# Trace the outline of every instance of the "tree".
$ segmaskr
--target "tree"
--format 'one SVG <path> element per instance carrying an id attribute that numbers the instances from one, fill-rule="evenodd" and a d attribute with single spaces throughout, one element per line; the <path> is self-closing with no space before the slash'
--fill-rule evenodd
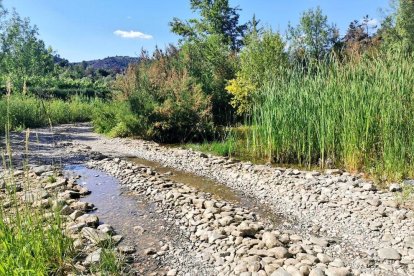
<path id="1" fill-rule="evenodd" d="M 395 26 L 399 42 L 401 46 L 404 51 L 408 51 L 410 52 L 414 50 L 414 0 L 400 0 L 399 3 L 398 10 L 396 18 L 396 26 Z"/>
<path id="2" fill-rule="evenodd" d="M 226 90 L 233 95 L 232 102 L 233 107 L 237 108 L 237 113 L 241 115 L 249 113 L 252 99 L 255 91 L 261 88 L 266 81 L 279 77 L 285 71 L 284 68 L 288 66 L 288 58 L 285 50 L 285 45 L 279 33 L 275 33 L 270 30 L 264 31 L 261 35 L 256 32 L 252 32 L 246 39 L 246 45 L 240 53 L 240 69 L 237 73 L 235 79 L 230 80 Z"/>
<path id="3" fill-rule="evenodd" d="M 322 60 L 326 55 L 334 44 L 338 41 L 339 33 L 335 25 L 329 25 L 328 22 L 327 16 L 323 15 L 321 8 L 317 7 L 316 9 L 310 9 L 302 14 L 299 25 L 294 27 L 289 24 L 288 28 L 287 37 L 289 44 L 289 49 L 292 56 L 302 58 L 310 58 L 316 60 Z"/>
<path id="4" fill-rule="evenodd" d="M 377 38 L 375 31 L 377 27 L 376 25 L 372 25 L 373 19 L 366 15 L 361 22 L 357 20 L 351 22 L 345 35 L 342 40 L 343 47 L 346 53 L 353 56 L 362 54 L 374 46 L 377 46 L 379 41 Z"/>
<path id="5" fill-rule="evenodd" d="M 263 27 L 260 27 L 260 23 L 261 21 L 256 19 L 256 15 L 254 14 L 251 20 L 247 23 L 246 36 L 247 37 L 249 37 L 251 35 L 260 35 L 262 34 L 264 30 Z"/>
<path id="6" fill-rule="evenodd" d="M 378 34 L 383 41 L 384 48 L 389 49 L 397 50 L 398 49 L 404 52 L 414 52 L 414 0 L 396 0 L 392 2 L 392 12 L 387 16 L 385 18 L 381 24 L 381 28 L 379 29 Z"/>
<path id="7" fill-rule="evenodd" d="M 175 17 L 170 24 L 172 32 L 182 36 L 184 40 L 189 40 L 200 39 L 204 36 L 213 35 L 219 35 L 221 38 L 223 43 L 231 46 L 232 50 L 238 50 L 241 46 L 244 33 L 247 27 L 246 24 L 239 25 L 239 13 L 240 9 L 237 7 L 233 8 L 229 6 L 229 0 L 190 0 L 191 7 L 192 11 L 198 13 L 201 19 L 191 19 L 187 21 L 183 21 Z"/>
<path id="8" fill-rule="evenodd" d="M 210 35 L 201 40 L 188 42 L 183 45 L 181 51 L 181 55 L 183 64 L 187 69 L 190 76 L 194 78 L 201 87 L 203 93 L 210 97 L 212 104 L 212 109 L 214 120 L 216 124 L 226 124 L 232 119 L 233 108 L 229 105 L 231 97 L 226 91 L 225 88 L 228 80 L 234 78 L 236 70 L 237 61 L 237 57 L 230 48 L 222 43 L 222 37 L 219 35 Z"/>
<path id="9" fill-rule="evenodd" d="M 192 11 L 198 13 L 199 17 L 185 21 L 175 18 L 170 24 L 172 31 L 182 37 L 181 41 L 182 45 L 181 54 L 183 64 L 186 68 L 191 77 L 195 79 L 200 86 L 204 94 L 210 98 L 212 102 L 212 110 L 215 123 L 220 124 L 226 124 L 232 117 L 233 109 L 229 104 L 231 96 L 224 90 L 228 80 L 234 78 L 237 58 L 236 52 L 240 49 L 243 43 L 243 36 L 247 27 L 246 24 L 239 24 L 239 7 L 229 7 L 229 0 L 190 0 L 191 7 Z"/>
<path id="10" fill-rule="evenodd" d="M 48 73 L 53 71 L 54 65 L 52 53 L 51 49 L 46 47 L 43 41 L 38 38 L 38 31 L 36 26 L 31 26 L 29 18 L 21 18 L 16 11 L 12 11 L 10 18 L 6 18 L 3 29 L 0 33 L 0 66 L 1 70 L 13 84 L 14 90 L 21 91 L 25 90 L 28 81 L 37 77 L 46 75 Z"/>

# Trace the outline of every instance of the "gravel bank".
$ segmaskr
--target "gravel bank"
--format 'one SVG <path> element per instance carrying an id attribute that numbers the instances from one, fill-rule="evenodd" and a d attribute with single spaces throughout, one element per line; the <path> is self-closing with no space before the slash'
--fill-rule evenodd
<path id="1" fill-rule="evenodd" d="M 88 162 L 89 166 L 105 171 L 117 177 L 125 187 L 144 195 L 152 201 L 157 202 L 158 208 L 167 219 L 175 222 L 187 238 L 192 244 L 191 251 L 197 260 L 203 261 L 205 265 L 204 270 L 199 270 L 198 275 L 320 275 L 352 275 L 351 269 L 345 265 L 341 259 L 333 258 L 325 253 L 331 244 L 336 241 L 314 236 L 305 239 L 291 231 L 278 231 L 268 224 L 259 216 L 250 210 L 240 207 L 236 207 L 228 202 L 215 200 L 209 194 L 170 180 L 168 175 L 160 175 L 149 167 L 139 165 L 116 158 Z M 185 275 L 188 268 L 188 263 L 183 263 L 175 268 L 180 274 Z M 214 267 L 215 271 L 205 271 L 208 266 Z M 173 251 L 175 256 L 182 251 Z"/>
<path id="2" fill-rule="evenodd" d="M 277 213 L 288 219 L 292 231 L 287 235 L 298 235 L 304 243 L 299 245 L 323 245 L 327 243 L 315 244 L 311 240 L 318 236 L 329 243 L 321 251 L 332 259 L 339 258 L 344 262 L 333 265 L 351 268 L 355 275 L 414 275 L 414 212 L 401 206 L 396 201 L 401 187 L 395 184 L 391 192 L 378 190 L 373 184 L 354 175 L 336 170 L 330 170 L 322 173 L 270 167 L 216 157 L 189 150 L 163 147 L 155 143 L 130 139 L 109 139 L 92 133 L 88 125 L 69 125 L 58 127 L 56 135 L 60 145 L 61 156 L 77 157 L 91 150 L 112 156 L 135 156 L 160 163 L 181 170 L 208 177 L 253 197 L 270 206 Z M 260 240 L 265 229 L 260 229 L 256 238 Z M 279 264 L 285 270 L 292 264 Z M 282 228 L 271 229 L 284 234 Z M 289 240 L 285 248 L 294 241 Z M 310 264 L 310 269 L 314 268 L 316 264 Z M 261 263 L 260 271 L 264 268 Z M 263 256 L 258 255 L 261 261 Z M 326 269 L 330 266 L 328 261 Z"/>
<path id="3" fill-rule="evenodd" d="M 248 162 L 239 162 L 188 150 L 164 147 L 152 142 L 128 139 L 111 139 L 95 136 L 100 138 L 83 142 L 94 150 L 120 156 L 136 156 L 161 163 L 168 166 L 214 179 L 244 193 L 257 198 L 262 202 L 270 205 L 274 210 L 295 222 L 294 226 L 298 232 L 308 238 L 312 235 L 319 235 L 337 242 L 326 251 L 332 256 L 341 258 L 358 273 L 370 273 L 374 275 L 407 275 L 414 274 L 414 211 L 399 206 L 397 199 L 399 187 L 394 187 L 394 192 L 385 192 L 377 189 L 373 183 L 364 180 L 355 175 L 337 170 L 329 170 L 324 173 L 304 171 L 255 165 Z"/>

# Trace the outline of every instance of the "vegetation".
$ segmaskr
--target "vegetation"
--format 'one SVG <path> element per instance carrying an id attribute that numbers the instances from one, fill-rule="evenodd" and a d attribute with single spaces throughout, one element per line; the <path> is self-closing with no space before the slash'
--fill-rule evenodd
<path id="1" fill-rule="evenodd" d="M 282 163 L 292 163 L 304 166 L 341 167 L 353 171 L 364 171 L 386 181 L 414 177 L 414 142 L 412 138 L 414 127 L 414 2 L 410 0 L 394 0 L 394 9 L 377 27 L 368 16 L 351 22 L 345 36 L 340 37 L 338 29 L 328 19 L 319 7 L 304 12 L 297 26 L 289 25 L 286 35 L 263 28 L 254 15 L 250 22 L 239 23 L 239 8 L 230 6 L 228 0 L 189 0 L 196 17 L 187 21 L 175 18 L 170 22 L 171 31 L 180 36 L 179 45 L 156 50 L 151 54 L 143 50 L 139 58 L 117 57 L 87 62 L 71 63 L 58 55 L 39 38 L 37 28 L 15 11 L 5 11 L 0 1 L 0 135 L 11 129 L 18 130 L 62 123 L 92 121 L 96 131 L 113 136 L 135 136 L 167 143 L 189 142 L 186 147 L 220 155 Z M 57 212 L 47 216 L 27 206 L 17 206 L 15 194 L 12 188 L 6 198 L 0 198 L 0 275 L 37 275 L 62 273 L 65 265 L 72 257 L 71 241 L 62 234 L 61 219 Z M 104 271 L 112 275 L 120 271 L 119 263 L 109 250 L 103 250 L 101 266 L 92 268 L 94 272 Z M 411 188 L 401 193 L 404 199 L 412 196 Z M 7 204 L 12 212 L 4 212 Z"/>
<path id="2" fill-rule="evenodd" d="M 57 274 L 62 274 L 66 264 L 73 258 L 72 241 L 63 234 L 62 229 L 62 223 L 59 214 L 55 213 L 51 216 L 46 218 L 42 212 L 33 212 L 32 206 L 26 206 L 19 210 L 15 215 L 7 214 L 4 210 L 0 210 L 0 237 L 1 241 L 0 246 L 0 274 L 5 275 L 34 275 Z"/>
<path id="3" fill-rule="evenodd" d="M 324 64 L 315 65 L 309 73 L 301 74 L 293 70 L 285 72 L 286 77 L 275 78 L 260 91 L 254 104 L 251 121 L 251 130 L 247 145 L 255 155 L 269 159 L 274 162 L 306 164 L 335 165 L 352 170 L 361 170 L 395 178 L 406 176 L 412 176 L 414 145 L 410 137 L 414 127 L 412 118 L 414 114 L 412 88 L 414 84 L 414 77 L 412 68 L 413 56 L 399 53 L 382 53 L 380 58 L 364 58 L 356 62 L 332 62 L 328 65 Z"/>
<path id="4" fill-rule="evenodd" d="M 10 109 L 12 127 L 19 128 L 66 122 L 92 120 L 96 131 L 113 136 L 135 136 L 167 143 L 184 142 L 203 142 L 201 149 L 246 158 L 259 158 L 274 162 L 298 163 L 308 166 L 336 166 L 378 174 L 392 178 L 410 177 L 413 166 L 413 146 L 409 138 L 412 131 L 412 72 L 414 41 L 412 13 L 414 9 L 413 1 L 406 0 L 394 1 L 394 9 L 380 24 L 373 25 L 369 16 L 353 21 L 343 37 L 319 7 L 304 12 L 297 26 L 289 25 L 285 35 L 262 27 L 255 15 L 250 22 L 240 22 L 239 7 L 231 7 L 228 0 L 204 1 L 190 1 L 191 9 L 197 16 L 185 21 L 176 17 L 170 22 L 171 31 L 180 36 L 179 46 L 170 45 L 163 50 L 158 48 L 151 54 L 143 50 L 139 58 L 118 57 L 72 64 L 55 54 L 38 38 L 37 29 L 15 12 L 9 13 L 1 9 L 0 48 L 0 81 L 2 89 L 10 95 L 10 105 L 0 98 L 0 110 Z M 233 130 L 224 139 L 219 130 L 228 127 Z M 120 68 L 112 70 L 115 64 L 119 64 Z"/>
<path id="5" fill-rule="evenodd" d="M 54 99 L 46 101 L 33 96 L 15 95 L 10 96 L 4 96 L 0 98 L 0 114 L 10 114 L 9 117 L 5 116 L 0 116 L 0 133 L 5 133 L 5 127 L 9 121 L 10 125 L 12 129 L 20 129 L 65 123 L 90 121 L 92 117 L 91 111 L 99 104 L 99 100 L 86 100 L 80 97 L 74 97 L 66 101 L 58 99 Z"/>
<path id="6" fill-rule="evenodd" d="M 144 52 L 139 65 L 130 65 L 125 75 L 118 77 L 114 84 L 114 88 L 118 92 L 117 96 L 118 100 L 116 104 L 117 108 L 103 106 L 97 109 L 94 118 L 94 124 L 98 132 L 103 132 L 115 136 L 125 136 L 133 134 L 163 142 L 179 142 L 189 140 L 199 140 L 208 139 L 212 129 L 211 107 L 209 97 L 202 93 L 201 88 L 189 74 L 187 70 L 180 65 L 181 56 L 175 47 L 171 46 L 164 52 L 158 49 L 151 58 Z"/>
<path id="7" fill-rule="evenodd" d="M 282 74 L 288 65 L 288 55 L 284 52 L 285 44 L 278 33 L 274 33 L 270 30 L 262 32 L 254 29 L 245 39 L 245 46 L 240 53 L 240 69 L 236 74 L 236 78 L 229 81 L 228 85 L 226 89 L 232 96 L 231 103 L 234 108 L 236 108 L 239 115 L 245 115 L 250 113 L 251 106 L 254 92 L 275 76 Z"/>

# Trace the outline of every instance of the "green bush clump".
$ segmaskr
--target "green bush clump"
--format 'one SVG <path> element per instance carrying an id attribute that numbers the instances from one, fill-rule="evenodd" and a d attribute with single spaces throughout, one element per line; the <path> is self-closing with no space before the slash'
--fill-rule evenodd
<path id="1" fill-rule="evenodd" d="M 158 52 L 153 59 L 142 59 L 141 64 L 131 65 L 123 76 L 118 76 L 114 86 L 116 93 L 115 99 L 110 106 L 100 105 L 96 110 L 93 117 L 93 122 L 96 130 L 101 133 L 105 133 L 111 136 L 137 136 L 162 142 L 170 143 L 196 140 L 201 141 L 211 137 L 213 130 L 213 122 L 211 98 L 203 93 L 201 88 L 182 66 L 181 54 L 170 49 L 166 53 Z"/>
<path id="2" fill-rule="evenodd" d="M 104 102 L 98 104 L 94 110 L 93 115 L 93 123 L 95 130 L 99 133 L 105 133 L 113 137 L 122 137 L 131 136 L 138 132 L 141 127 L 141 123 L 138 119 L 132 112 L 128 103 L 124 102 L 102 103 Z"/>

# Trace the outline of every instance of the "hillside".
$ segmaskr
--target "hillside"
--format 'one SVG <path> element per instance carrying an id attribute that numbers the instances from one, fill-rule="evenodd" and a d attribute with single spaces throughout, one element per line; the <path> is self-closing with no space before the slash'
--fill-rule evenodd
<path id="1" fill-rule="evenodd" d="M 86 67 L 91 67 L 94 69 L 99 70 L 97 69 L 102 69 L 110 71 L 121 71 L 125 70 L 130 63 L 135 63 L 139 61 L 139 58 L 126 56 L 115 56 L 113 57 L 107 57 L 103 59 L 101 59 L 86 61 L 75 63 L 70 63 L 73 65 L 77 65 L 79 64 L 86 63 Z"/>

